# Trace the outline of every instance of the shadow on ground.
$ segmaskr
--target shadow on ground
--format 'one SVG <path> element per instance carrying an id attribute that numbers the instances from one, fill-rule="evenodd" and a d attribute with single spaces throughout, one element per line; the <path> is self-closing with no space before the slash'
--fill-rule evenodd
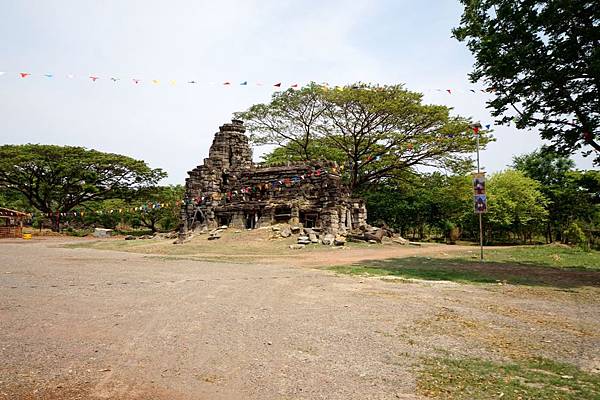
<path id="1" fill-rule="evenodd" d="M 380 276 L 394 276 L 412 279 L 433 280 L 441 280 L 465 283 L 496 283 L 500 282 L 517 285 L 544 286 L 552 286 L 564 288 L 570 288 L 586 286 L 600 287 L 600 271 L 596 271 L 540 266 L 527 262 L 497 262 L 493 261 L 483 262 L 454 258 L 406 257 L 408 258 L 394 258 L 382 260 L 370 260 L 346 266 L 341 266 L 330 268 L 336 272 L 356 275 L 365 274 Z"/>

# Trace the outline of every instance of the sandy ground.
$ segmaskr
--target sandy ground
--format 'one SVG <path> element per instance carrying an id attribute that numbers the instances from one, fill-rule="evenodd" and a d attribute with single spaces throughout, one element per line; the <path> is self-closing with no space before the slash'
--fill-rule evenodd
<path id="1" fill-rule="evenodd" d="M 420 399 L 414 388 L 421 358 L 434 355 L 469 356 L 500 360 L 537 355 L 569 362 L 591 371 L 600 371 L 600 292 L 598 287 L 540 288 L 506 285 L 465 285 L 446 282 L 400 282 L 387 279 L 341 276 L 326 271 L 297 266 L 291 259 L 268 263 L 233 263 L 197 261 L 190 259 L 58 246 L 60 239 L 24 242 L 2 241 L 0 249 L 0 399 Z M 297 257 L 311 257 L 311 253 L 298 253 Z M 345 259 L 337 255 L 336 263 Z"/>

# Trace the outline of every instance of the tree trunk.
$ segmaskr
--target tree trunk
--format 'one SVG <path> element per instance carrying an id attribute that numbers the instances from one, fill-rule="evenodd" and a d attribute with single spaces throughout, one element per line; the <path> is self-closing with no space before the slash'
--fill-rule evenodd
<path id="1" fill-rule="evenodd" d="M 52 220 L 51 230 L 54 232 L 60 232 L 60 212 L 56 212 L 51 214 L 51 222 Z"/>

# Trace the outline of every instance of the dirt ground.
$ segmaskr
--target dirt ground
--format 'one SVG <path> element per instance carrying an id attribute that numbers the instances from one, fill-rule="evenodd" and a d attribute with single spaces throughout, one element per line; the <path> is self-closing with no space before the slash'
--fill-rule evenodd
<path id="1" fill-rule="evenodd" d="M 536 287 L 509 285 L 478 285 L 342 276 L 312 266 L 325 262 L 336 265 L 361 259 L 456 251 L 457 247 L 442 246 L 413 248 L 356 249 L 290 253 L 283 257 L 264 255 L 244 264 L 218 260 L 226 254 L 216 253 L 210 262 L 186 255 L 166 256 L 144 251 L 138 253 L 63 247 L 64 238 L 0 243 L 0 399 L 421 399 L 414 391 L 421 358 L 435 355 L 470 356 L 503 361 L 520 357 L 540 356 L 572 363 L 588 371 L 600 372 L 600 288 L 596 286 L 556 287 Z"/>

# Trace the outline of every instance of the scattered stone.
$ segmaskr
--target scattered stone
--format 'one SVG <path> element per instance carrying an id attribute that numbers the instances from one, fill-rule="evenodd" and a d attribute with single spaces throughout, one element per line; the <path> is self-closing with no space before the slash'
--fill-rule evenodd
<path id="1" fill-rule="evenodd" d="M 303 244 L 293 244 L 289 245 L 289 248 L 293 250 L 299 250 L 304 248 L 306 246 Z"/>
<path id="2" fill-rule="evenodd" d="M 123 239 L 128 240 L 136 240 L 137 238 L 135 236 L 131 235 L 128 235 Z"/>
<path id="3" fill-rule="evenodd" d="M 284 226 L 280 231 L 280 233 L 281 237 L 286 238 L 291 236 L 292 234 L 291 228 L 288 226 Z"/>
<path id="4" fill-rule="evenodd" d="M 208 238 L 208 240 L 216 240 L 221 238 L 221 235 L 219 234 L 211 234 Z"/>
<path id="5" fill-rule="evenodd" d="M 310 236 L 310 234 L 315 234 L 315 231 L 311 228 L 304 228 L 303 230 L 306 235 Z"/>
<path id="6" fill-rule="evenodd" d="M 317 235 L 313 232 L 308 235 L 309 239 L 311 242 L 312 243 L 319 243 L 319 240 Z"/>
<path id="7" fill-rule="evenodd" d="M 141 240 L 153 239 L 151 238 L 154 236 L 149 235 L 143 235 L 138 238 Z"/>
<path id="8" fill-rule="evenodd" d="M 172 232 L 167 233 L 164 235 L 165 239 L 173 239 L 178 237 L 178 232 L 174 231 Z"/>
<path id="9" fill-rule="evenodd" d="M 333 245 L 335 240 L 335 236 L 331 234 L 325 234 L 321 240 L 321 241 L 323 245 Z"/>
<path id="10" fill-rule="evenodd" d="M 311 244 L 310 238 L 307 236 L 299 236 L 298 238 L 298 242 L 296 243 L 306 245 Z"/>
<path id="11" fill-rule="evenodd" d="M 368 240 L 368 243 L 373 244 L 377 244 L 379 243 L 375 240 Z"/>
<path id="12" fill-rule="evenodd" d="M 394 237 L 391 239 L 393 243 L 399 244 L 402 245 L 408 245 L 409 243 L 409 241 L 399 236 L 395 237 Z"/>
<path id="13" fill-rule="evenodd" d="M 95 237 L 100 238 L 111 237 L 113 233 L 113 229 L 95 228 L 93 235 Z"/>
<path id="14" fill-rule="evenodd" d="M 345 245 L 346 241 L 346 238 L 342 236 L 336 236 L 334 240 L 334 245 L 337 246 L 341 246 Z"/>
<path id="15" fill-rule="evenodd" d="M 301 227 L 297 225 L 293 225 L 295 226 L 290 227 L 290 229 L 293 235 L 294 234 L 299 234 L 301 230 Z"/>
<path id="16" fill-rule="evenodd" d="M 280 231 L 280 227 L 278 226 L 272 226 L 272 228 L 271 228 L 273 232 L 278 232 Z"/>
<path id="17" fill-rule="evenodd" d="M 422 244 L 418 242 L 408 242 L 409 245 L 415 246 L 419 247 L 423 245 Z"/>
<path id="18" fill-rule="evenodd" d="M 218 228 L 224 230 L 229 228 L 228 227 L 227 225 L 223 225 Z"/>

